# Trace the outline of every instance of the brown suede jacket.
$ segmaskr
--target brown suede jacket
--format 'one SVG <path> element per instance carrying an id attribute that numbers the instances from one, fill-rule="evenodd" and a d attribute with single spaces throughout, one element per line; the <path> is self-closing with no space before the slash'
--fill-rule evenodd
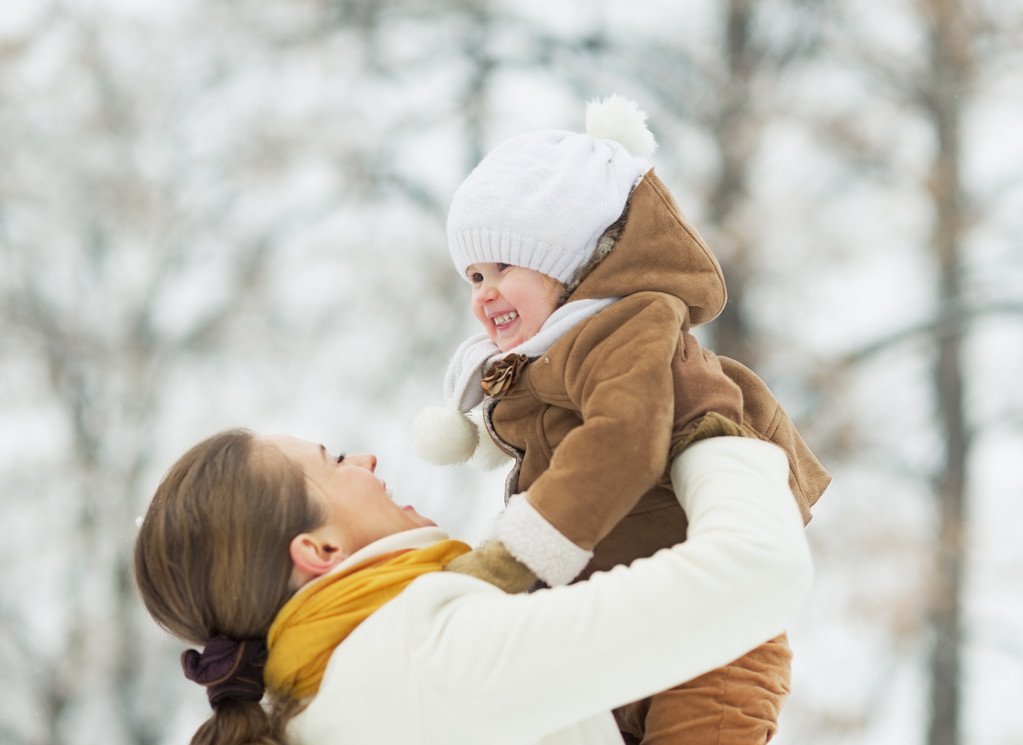
<path id="1" fill-rule="evenodd" d="M 684 540 L 687 523 L 678 502 L 663 476 L 687 428 L 710 410 L 740 422 L 747 433 L 780 445 L 788 454 L 792 487 L 805 521 L 830 479 L 765 384 L 740 362 L 703 353 L 687 329 L 716 317 L 727 299 L 721 268 L 697 232 L 685 221 L 667 189 L 651 170 L 633 190 L 624 228 L 612 250 L 585 277 L 567 300 L 614 297 L 622 299 L 571 329 L 546 352 L 523 368 L 508 391 L 485 405 L 485 420 L 492 437 L 517 459 L 506 485 L 506 496 L 527 491 L 530 503 L 567 538 L 595 554 L 580 578 L 650 554 Z"/>

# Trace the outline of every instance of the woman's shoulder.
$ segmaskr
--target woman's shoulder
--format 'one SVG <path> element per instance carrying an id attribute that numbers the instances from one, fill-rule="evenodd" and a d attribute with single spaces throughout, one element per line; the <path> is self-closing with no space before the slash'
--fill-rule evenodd
<path id="1" fill-rule="evenodd" d="M 491 594 L 504 595 L 498 588 L 469 575 L 440 571 L 423 575 L 412 582 L 398 595 L 368 617 L 332 652 L 318 691 L 302 712 L 289 723 L 289 736 L 297 743 L 320 743 L 344 735 L 349 739 L 369 722 L 380 723 L 367 713 L 371 708 L 351 703 L 359 701 L 387 701 L 408 713 L 417 706 L 417 681 L 434 668 L 436 661 L 446 659 L 452 665 L 465 663 L 452 658 L 459 651 L 446 643 L 445 627 L 455 610 L 461 615 L 472 609 L 472 598 L 484 598 Z M 402 720 L 415 719 L 411 715 L 397 718 L 389 724 L 398 727 Z M 372 675 L 352 673 L 372 670 Z"/>

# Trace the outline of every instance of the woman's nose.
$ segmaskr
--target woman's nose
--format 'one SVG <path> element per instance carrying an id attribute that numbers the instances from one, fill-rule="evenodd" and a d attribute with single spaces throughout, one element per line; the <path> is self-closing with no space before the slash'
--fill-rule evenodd
<path id="1" fill-rule="evenodd" d="M 344 460 L 347 465 L 352 465 L 364 468 L 374 473 L 377 465 L 377 457 L 372 454 L 347 454 Z"/>

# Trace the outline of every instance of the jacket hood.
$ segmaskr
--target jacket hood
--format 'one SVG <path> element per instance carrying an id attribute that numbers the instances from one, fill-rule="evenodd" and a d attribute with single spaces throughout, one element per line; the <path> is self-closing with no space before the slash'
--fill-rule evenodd
<path id="1" fill-rule="evenodd" d="M 628 295 L 645 291 L 663 292 L 679 298 L 687 306 L 692 326 L 712 321 L 723 310 L 727 297 L 725 283 L 720 265 L 695 228 L 686 221 L 666 187 L 651 169 L 639 182 L 630 195 L 627 218 L 620 236 L 609 253 L 585 274 L 566 300 L 595 299 Z"/>

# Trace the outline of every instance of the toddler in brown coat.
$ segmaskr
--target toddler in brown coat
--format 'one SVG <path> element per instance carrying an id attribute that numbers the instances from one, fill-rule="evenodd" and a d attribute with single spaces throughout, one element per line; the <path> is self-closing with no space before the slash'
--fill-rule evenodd
<path id="1" fill-rule="evenodd" d="M 449 569 L 473 574 L 515 593 L 538 584 L 563 585 L 652 554 L 685 538 L 686 521 L 667 476 L 672 459 L 691 442 L 711 435 L 753 436 L 780 444 L 789 456 L 791 487 L 805 519 L 830 479 L 763 382 L 740 363 L 704 351 L 689 330 L 718 316 L 727 298 L 720 267 L 698 233 L 687 222 L 645 158 L 656 147 L 642 114 L 630 100 L 612 97 L 587 109 L 587 134 L 548 129 L 511 139 L 487 155 L 456 192 L 448 219 L 449 249 L 457 269 L 472 285 L 472 307 L 485 332 L 464 342 L 453 358 L 444 383 L 448 407 L 425 412 L 416 422 L 417 447 L 427 459 L 440 463 L 463 462 L 475 452 L 478 433 L 465 414 L 478 408 L 487 439 L 515 460 L 506 484 L 506 508 L 487 546 L 458 559 Z M 625 741 L 647 745 L 749 745 L 770 740 L 788 690 L 790 651 L 781 628 L 779 636 L 721 669 L 615 711 Z"/>

